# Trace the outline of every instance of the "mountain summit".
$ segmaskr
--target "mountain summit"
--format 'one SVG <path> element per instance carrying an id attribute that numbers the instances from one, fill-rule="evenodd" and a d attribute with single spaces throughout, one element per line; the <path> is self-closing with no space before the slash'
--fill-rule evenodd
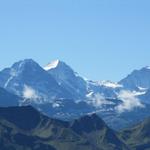
<path id="1" fill-rule="evenodd" d="M 144 67 L 139 70 L 135 70 L 125 78 L 120 81 L 119 83 L 123 85 L 125 88 L 133 90 L 137 89 L 141 89 L 142 88 L 146 89 L 150 88 L 150 68 L 149 66 L 145 66 L 147 67 Z"/>
<path id="2" fill-rule="evenodd" d="M 15 94 L 23 97 L 29 99 L 36 99 L 44 101 L 51 100 L 57 98 L 66 97 L 70 94 L 66 90 L 59 86 L 56 80 L 49 74 L 40 66 L 34 61 L 31 59 L 25 59 L 25 60 L 17 62 L 10 67 L 5 69 L 0 72 L 0 86 L 6 89 L 11 92 L 15 93 Z"/>
<path id="3" fill-rule="evenodd" d="M 118 138 L 115 132 L 105 125 L 101 119 L 97 115 L 91 116 L 85 116 L 78 120 L 79 123 L 70 125 L 72 123 L 50 118 L 40 113 L 30 106 L 24 107 L 16 107 L 0 108 L 0 140 L 1 150 L 11 150 L 13 149 L 18 150 L 22 149 L 35 150 L 89 150 L 128 150 L 127 146 Z M 76 128 L 85 133 L 86 134 L 81 134 L 75 130 Z M 99 128 L 102 126 L 104 128 Z M 20 114 L 18 117 L 18 113 Z M 85 129 L 81 128 L 84 127 Z"/>
<path id="4" fill-rule="evenodd" d="M 74 97 L 79 99 L 84 98 L 85 98 L 86 92 L 87 92 L 87 88 L 86 81 L 75 72 L 74 73 L 73 69 L 64 62 L 59 60 L 57 60 L 53 61 L 53 62 L 49 64 L 45 67 L 43 68 L 52 76 L 53 76 L 58 83 L 60 85 L 65 88 L 67 88 L 68 91 L 74 95 Z"/>
<path id="5" fill-rule="evenodd" d="M 60 62 L 60 60 L 55 60 L 45 66 L 44 69 L 47 71 L 51 69 L 56 68 Z"/>

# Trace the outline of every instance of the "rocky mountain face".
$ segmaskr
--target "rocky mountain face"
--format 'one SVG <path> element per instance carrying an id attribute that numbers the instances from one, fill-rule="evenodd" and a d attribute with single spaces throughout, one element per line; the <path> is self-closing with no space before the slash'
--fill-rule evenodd
<path id="1" fill-rule="evenodd" d="M 57 98 L 66 97 L 71 97 L 70 93 L 60 86 L 58 84 L 56 80 L 50 75 L 41 67 L 34 61 L 31 59 L 25 59 L 27 60 L 20 61 L 16 63 L 9 68 L 7 68 L 1 71 L 0 74 L 0 86 L 17 95 L 26 98 L 24 99 L 29 99 L 36 100 L 37 104 L 38 103 L 50 100 L 48 101 L 50 101 Z"/>
<path id="2" fill-rule="evenodd" d="M 16 97 L 19 97 L 15 103 L 11 101 L 6 101 L 5 106 L 15 106 L 31 105 L 33 106 L 42 112 L 52 117 L 65 120 L 71 120 L 87 114 L 96 112 L 108 125 L 115 129 L 119 129 L 135 123 L 140 121 L 144 118 L 148 117 L 150 113 L 149 105 L 150 93 L 149 85 L 150 81 L 150 67 L 145 67 L 139 70 L 134 71 L 120 82 L 116 83 L 109 81 L 93 81 L 84 79 L 84 78 L 76 73 L 72 68 L 62 61 L 56 60 L 42 68 L 41 66 L 31 59 L 25 59 L 14 64 L 9 68 L 4 69 L 0 73 L 0 87 L 3 88 L 9 92 L 8 95 L 11 93 L 17 95 Z M 0 105 L 3 106 L 4 102 L 0 99 Z"/>
<path id="3" fill-rule="evenodd" d="M 143 67 L 143 68 L 139 70 L 135 70 L 125 78 L 120 81 L 119 83 L 123 85 L 126 88 L 131 90 L 144 89 L 149 89 L 150 87 L 150 67 Z"/>
<path id="4" fill-rule="evenodd" d="M 21 98 L 11 93 L 10 93 L 4 89 L 2 88 L 0 88 L 0 107 L 16 106 L 18 106 L 20 101 L 23 100 Z"/>
<path id="5" fill-rule="evenodd" d="M 86 97 L 85 96 L 87 92 L 87 88 L 86 81 L 76 73 L 65 63 L 61 61 L 57 60 L 49 64 L 45 67 L 44 68 L 51 76 L 55 78 L 55 79 L 58 83 L 60 85 L 64 88 L 67 88 L 68 91 L 74 95 L 74 98 L 82 99 Z"/>

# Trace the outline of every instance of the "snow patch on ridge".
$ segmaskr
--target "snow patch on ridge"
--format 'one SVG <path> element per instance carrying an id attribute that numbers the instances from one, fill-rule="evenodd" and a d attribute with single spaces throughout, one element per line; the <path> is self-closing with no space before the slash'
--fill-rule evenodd
<path id="1" fill-rule="evenodd" d="M 146 66 L 145 69 L 149 69 L 150 71 L 150 66 Z"/>
<path id="2" fill-rule="evenodd" d="M 103 80 L 105 81 L 100 81 L 99 85 L 100 83 L 100 85 L 112 88 L 119 88 L 123 87 L 123 86 L 117 83 L 109 81 L 107 81 Z"/>
<path id="3" fill-rule="evenodd" d="M 10 76 L 6 82 L 4 86 L 4 88 L 7 88 L 8 84 L 12 81 L 15 76 L 17 76 L 17 74 L 15 70 L 13 69 L 11 69 Z"/>
<path id="4" fill-rule="evenodd" d="M 54 60 L 56 61 L 53 61 L 44 67 L 44 70 L 49 71 L 47 70 L 53 69 L 57 67 L 60 61 L 58 60 Z"/>
<path id="5" fill-rule="evenodd" d="M 98 93 L 93 95 L 94 96 L 90 96 L 94 93 L 89 93 L 88 98 L 89 98 L 87 102 L 87 103 L 92 105 L 97 108 L 98 108 L 104 105 L 110 105 L 115 104 L 113 102 L 106 100 L 104 96 L 103 95 Z"/>

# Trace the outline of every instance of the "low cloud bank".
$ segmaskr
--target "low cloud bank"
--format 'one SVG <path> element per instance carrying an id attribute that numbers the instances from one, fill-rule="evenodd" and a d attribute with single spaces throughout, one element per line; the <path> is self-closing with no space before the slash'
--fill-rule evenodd
<path id="1" fill-rule="evenodd" d="M 116 105 L 116 110 L 120 113 L 122 113 L 126 111 L 131 111 L 135 108 L 143 108 L 144 106 L 133 92 L 125 90 L 122 90 L 118 95 L 118 99 L 119 99 L 123 102 L 117 106 Z"/>
<path id="2" fill-rule="evenodd" d="M 38 99 L 39 97 L 35 90 L 29 86 L 25 85 L 24 84 L 23 97 L 26 99 Z"/>
<path id="3" fill-rule="evenodd" d="M 104 96 L 98 93 L 89 98 L 88 104 L 89 102 L 91 104 L 95 107 L 101 107 L 103 105 L 108 105 L 113 104 L 113 102 L 106 100 Z"/>

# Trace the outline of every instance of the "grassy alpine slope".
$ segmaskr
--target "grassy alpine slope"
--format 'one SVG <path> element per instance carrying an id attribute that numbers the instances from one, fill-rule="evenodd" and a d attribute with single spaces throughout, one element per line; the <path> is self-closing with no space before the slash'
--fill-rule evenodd
<path id="1" fill-rule="evenodd" d="M 0 140 L 1 150 L 59 150 L 109 150 L 128 150 L 127 146 L 117 137 L 116 133 L 107 126 L 96 114 L 90 115 L 85 116 L 70 122 L 61 121 L 56 119 L 52 119 L 42 114 L 33 108 L 34 107 L 27 106 L 23 107 L 16 107 L 0 108 Z"/>

